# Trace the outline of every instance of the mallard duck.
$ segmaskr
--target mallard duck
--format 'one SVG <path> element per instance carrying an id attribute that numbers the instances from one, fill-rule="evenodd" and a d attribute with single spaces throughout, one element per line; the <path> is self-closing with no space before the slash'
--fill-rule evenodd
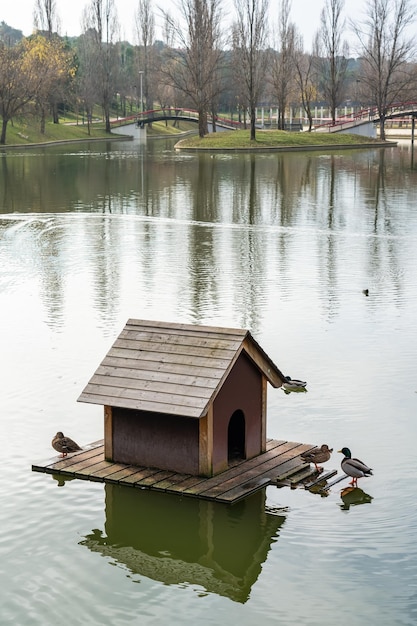
<path id="1" fill-rule="evenodd" d="M 66 457 L 68 453 L 72 453 L 78 451 L 82 449 L 78 444 L 69 437 L 65 437 L 60 430 L 55 436 L 52 441 L 52 446 L 56 451 L 60 452 L 62 457 Z"/>
<path id="2" fill-rule="evenodd" d="M 344 454 L 344 457 L 341 463 L 341 468 L 347 475 L 352 477 L 351 485 L 357 486 L 357 482 L 358 478 L 364 477 L 368 477 L 373 475 L 372 469 L 368 467 L 365 463 L 356 458 L 352 458 L 350 448 L 345 447 L 337 452 Z"/>
<path id="3" fill-rule="evenodd" d="M 285 376 L 286 380 L 282 385 L 283 390 L 287 393 L 293 391 L 300 392 L 300 391 L 304 392 L 307 391 L 306 388 L 307 382 L 296 379 L 293 379 L 289 376 Z"/>
<path id="4" fill-rule="evenodd" d="M 300 455 L 303 460 L 307 462 L 314 463 L 315 467 L 317 471 L 322 471 L 323 468 L 318 467 L 318 463 L 323 463 L 327 462 L 330 458 L 333 448 L 330 449 L 327 444 L 322 444 L 320 448 L 316 448 Z"/>

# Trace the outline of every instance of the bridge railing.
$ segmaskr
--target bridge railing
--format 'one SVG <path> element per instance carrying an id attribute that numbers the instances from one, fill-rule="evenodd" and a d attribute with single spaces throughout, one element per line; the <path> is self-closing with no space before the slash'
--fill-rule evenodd
<path id="1" fill-rule="evenodd" d="M 198 111 L 186 108 L 170 107 L 165 107 L 136 113 L 130 116 L 120 118 L 111 121 L 111 126 L 118 126 L 135 123 L 140 126 L 143 123 L 148 123 L 166 120 L 167 119 L 181 119 L 198 122 L 199 116 Z M 216 116 L 215 120 L 217 124 L 222 125 L 229 126 L 233 128 L 241 127 L 241 123 L 222 116 Z M 208 115 L 208 121 L 212 123 L 212 116 Z"/>
<path id="2" fill-rule="evenodd" d="M 315 126 L 315 130 L 319 130 L 321 132 L 335 132 L 369 122 L 377 122 L 380 118 L 378 110 L 376 106 L 362 109 L 353 115 L 339 117 L 335 122 L 331 121 Z M 403 102 L 393 104 L 388 108 L 385 117 L 387 119 L 400 116 L 412 115 L 413 112 L 417 112 L 417 102 Z"/>

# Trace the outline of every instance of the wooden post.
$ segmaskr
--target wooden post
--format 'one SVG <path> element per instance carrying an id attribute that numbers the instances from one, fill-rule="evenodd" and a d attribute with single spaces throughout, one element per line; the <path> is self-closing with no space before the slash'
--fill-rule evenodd
<path id="1" fill-rule="evenodd" d="M 108 406 L 104 406 L 104 458 L 109 461 L 113 461 L 113 418 L 112 407 Z"/>
<path id="2" fill-rule="evenodd" d="M 211 404 L 206 415 L 199 420 L 199 474 L 206 476 L 213 476 L 213 405 Z"/>
<path id="3" fill-rule="evenodd" d="M 265 376 L 262 376 L 262 400 L 261 409 L 262 413 L 261 418 L 261 452 L 266 452 L 266 445 L 267 433 L 266 435 L 267 423 L 267 380 Z"/>

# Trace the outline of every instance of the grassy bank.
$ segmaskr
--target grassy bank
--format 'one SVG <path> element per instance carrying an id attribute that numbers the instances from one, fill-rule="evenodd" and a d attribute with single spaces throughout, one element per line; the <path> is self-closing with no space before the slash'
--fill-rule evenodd
<path id="1" fill-rule="evenodd" d="M 7 125 L 6 143 L 4 147 L 11 146 L 17 146 L 31 144 L 39 144 L 51 142 L 74 141 L 97 139 L 117 138 L 120 135 L 106 133 L 103 122 L 96 122 L 90 125 L 90 136 L 88 132 L 87 124 L 71 122 L 70 123 L 61 120 L 59 124 L 47 123 L 45 129 L 45 133 L 41 134 L 38 123 L 36 123 L 32 120 L 19 119 Z M 153 123 L 152 128 L 147 129 L 148 136 L 157 135 L 162 135 L 173 136 L 178 135 L 189 130 L 196 130 L 196 124 L 180 122 L 180 128 L 175 128 L 171 125 L 166 126 L 164 122 Z M 126 129 L 126 134 L 129 135 L 129 129 Z"/>
<path id="2" fill-rule="evenodd" d="M 38 124 L 33 123 L 33 121 L 18 120 L 7 124 L 6 143 L 5 147 L 13 145 L 35 144 L 51 142 L 104 138 L 108 137 L 105 132 L 103 124 L 95 124 L 90 127 L 91 134 L 88 135 L 87 125 L 67 124 L 61 123 L 57 124 L 47 123 L 45 129 L 45 133 L 41 134 Z"/>
<path id="3" fill-rule="evenodd" d="M 300 149 L 335 147 L 339 146 L 350 147 L 392 145 L 396 144 L 382 143 L 378 140 L 351 134 L 327 133 L 290 132 L 274 130 L 256 130 L 256 141 L 251 141 L 249 130 L 215 132 L 202 138 L 195 134 L 188 135 L 177 143 L 176 147 L 182 149 L 205 150 L 285 149 L 287 148 Z M 5 147 L 56 142 L 116 138 L 121 137 L 115 133 L 110 135 L 105 132 L 104 122 L 95 122 L 90 127 L 90 136 L 86 124 L 71 122 L 64 120 L 57 124 L 47 123 L 44 134 L 40 134 L 39 125 L 32 120 L 21 119 L 8 124 Z M 197 132 L 196 124 L 181 120 L 178 128 L 174 127 L 171 122 L 167 124 L 163 121 L 154 123 L 147 130 L 147 136 L 173 136 L 192 131 Z M 125 134 L 129 135 L 128 127 Z"/>
<path id="4" fill-rule="evenodd" d="M 202 138 L 195 136 L 184 138 L 177 143 L 176 147 L 182 149 L 222 149 L 226 150 L 251 149 L 309 148 L 318 147 L 346 146 L 357 147 L 368 145 L 382 145 L 379 140 L 352 134 L 293 132 L 273 130 L 256 131 L 256 141 L 250 141 L 250 130 L 238 130 L 213 133 Z"/>

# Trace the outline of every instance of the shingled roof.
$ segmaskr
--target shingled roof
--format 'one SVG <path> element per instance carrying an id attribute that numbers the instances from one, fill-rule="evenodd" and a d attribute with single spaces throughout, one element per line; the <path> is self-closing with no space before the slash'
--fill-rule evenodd
<path id="1" fill-rule="evenodd" d="M 78 399 L 82 402 L 197 418 L 203 417 L 238 357 L 243 350 L 263 374 L 273 387 L 279 387 L 285 381 L 285 377 L 253 338 L 249 330 L 129 319 L 122 331 Z"/>

